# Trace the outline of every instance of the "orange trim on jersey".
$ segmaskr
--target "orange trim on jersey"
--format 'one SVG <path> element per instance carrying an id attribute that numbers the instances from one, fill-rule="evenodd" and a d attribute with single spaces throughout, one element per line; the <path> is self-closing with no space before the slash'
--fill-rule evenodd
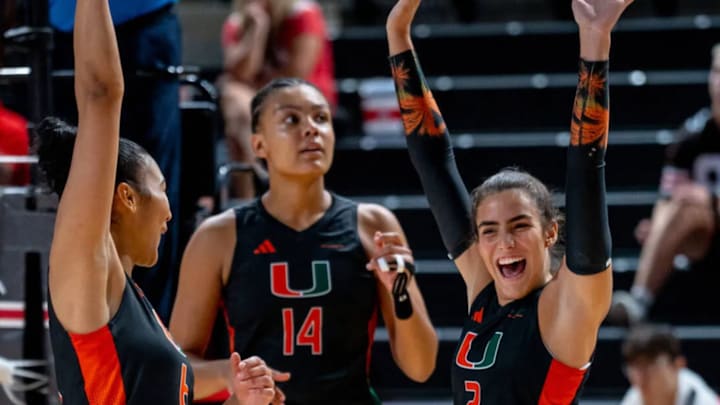
<path id="1" fill-rule="evenodd" d="M 479 310 L 475 311 L 472 316 L 473 321 L 474 321 L 477 323 L 482 323 L 484 312 L 484 307 Z"/>
<path id="2" fill-rule="evenodd" d="M 120 364 L 114 340 L 107 325 L 98 330 L 87 334 L 68 334 L 78 359 L 84 382 L 84 389 L 90 405 L 125 405 L 126 397 Z"/>
<path id="3" fill-rule="evenodd" d="M 550 365 L 539 400 L 538 405 L 570 404 L 576 396 L 585 376 L 587 369 L 579 369 L 570 367 L 554 359 L 553 359 Z"/>
<path id="4" fill-rule="evenodd" d="M 194 399 L 193 403 L 213 403 L 222 402 L 220 403 L 227 401 L 231 395 L 228 389 L 224 389 L 204 398 L 200 399 Z"/>
<path id="5" fill-rule="evenodd" d="M 183 363 L 181 370 L 180 388 L 179 395 L 179 405 L 188 405 L 189 393 L 189 387 L 187 384 L 187 374 L 188 370 L 187 365 Z"/>
<path id="6" fill-rule="evenodd" d="M 374 341 L 374 334 L 377 326 L 378 308 L 376 304 L 372 315 L 368 323 L 368 344 L 366 362 L 366 372 L 368 376 L 370 372 L 370 366 L 372 354 L 372 348 Z"/>
<path id="7" fill-rule="evenodd" d="M 229 352 L 232 353 L 235 351 L 235 329 L 230 322 L 228 309 L 224 301 L 220 301 L 220 306 L 222 313 L 224 317 L 225 324 L 228 335 L 229 345 Z"/>

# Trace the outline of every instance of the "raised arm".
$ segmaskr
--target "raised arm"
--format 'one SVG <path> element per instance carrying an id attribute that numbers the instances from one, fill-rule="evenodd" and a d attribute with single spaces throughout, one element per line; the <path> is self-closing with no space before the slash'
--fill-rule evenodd
<path id="1" fill-rule="evenodd" d="M 113 248 L 109 230 L 119 143 L 119 129 L 120 111 L 124 85 L 117 45 L 107 0 L 77 0 L 74 37 L 75 76 L 75 89 L 79 118 L 77 135 L 67 181 L 59 204 L 50 259 L 50 271 L 49 286 L 56 314 L 68 331 L 80 333 L 93 331 L 108 322 L 107 284 L 109 267 L 112 262 L 119 267 L 119 261 Z"/>
<path id="2" fill-rule="evenodd" d="M 566 205 L 567 223 L 567 245 L 566 262 L 559 271 L 556 281 L 549 284 L 540 300 L 540 327 L 543 340 L 554 357 L 569 366 L 580 367 L 589 361 L 595 348 L 598 329 L 609 308 L 612 293 L 611 244 L 605 194 L 605 155 L 608 137 L 609 113 L 608 64 L 611 32 L 622 12 L 633 0 L 573 0 L 572 5 L 580 36 L 580 55 L 579 78 L 572 115 L 571 140 L 567 155 Z"/>
<path id="3" fill-rule="evenodd" d="M 449 256 L 453 259 L 466 284 L 469 303 L 490 282 L 491 278 L 475 249 L 470 248 L 475 238 L 470 199 L 456 165 L 449 134 L 438 107 L 428 87 L 414 51 L 410 35 L 410 26 L 421 0 L 399 0 L 389 15 L 386 26 L 390 53 L 390 62 L 405 131 L 409 154 L 420 179 Z"/>

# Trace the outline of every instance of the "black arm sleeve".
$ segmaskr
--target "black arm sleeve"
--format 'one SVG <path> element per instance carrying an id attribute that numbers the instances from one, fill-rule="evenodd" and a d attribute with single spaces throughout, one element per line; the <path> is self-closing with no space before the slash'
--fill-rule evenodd
<path id="1" fill-rule="evenodd" d="M 591 62 L 581 61 L 578 84 L 573 111 L 571 130 L 571 140 L 567 155 L 566 208 L 567 220 L 567 266 L 573 273 L 587 275 L 601 272 L 609 267 L 611 255 L 611 238 L 609 228 L 606 200 L 605 177 L 605 154 L 607 146 L 609 119 L 609 95 L 607 79 L 608 69 L 608 62 Z"/>
<path id="2" fill-rule="evenodd" d="M 470 198 L 457 169 L 450 139 L 444 121 L 429 89 L 417 59 L 413 51 L 409 50 L 389 58 L 403 121 L 410 158 L 419 176 L 443 241 L 451 259 L 457 259 L 474 241 L 474 227 L 472 223 Z"/>

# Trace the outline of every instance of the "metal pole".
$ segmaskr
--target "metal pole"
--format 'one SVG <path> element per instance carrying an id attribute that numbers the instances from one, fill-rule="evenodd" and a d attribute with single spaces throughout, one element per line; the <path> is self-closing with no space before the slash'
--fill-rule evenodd
<path id="1" fill-rule="evenodd" d="M 27 252 L 25 256 L 25 325 L 23 337 L 23 359 L 42 360 L 46 359 L 45 341 L 44 310 L 43 305 L 44 299 L 41 255 L 37 252 Z M 27 405 L 48 405 L 47 395 L 37 390 L 25 392 L 25 398 Z M 40 366 L 33 370 L 43 375 L 49 375 L 46 367 Z"/>
<path id="2" fill-rule="evenodd" d="M 32 29 L 37 30 L 35 40 L 29 50 L 29 54 L 31 73 L 29 84 L 29 91 L 31 103 L 31 114 L 30 118 L 32 122 L 37 123 L 53 111 L 52 104 L 51 60 L 52 40 L 52 32 L 49 27 L 49 7 L 48 0 L 31 0 L 29 6 L 29 24 Z"/>
<path id="3" fill-rule="evenodd" d="M 52 31 L 49 26 L 49 0 L 30 0 L 29 7 L 29 24 L 32 33 L 29 50 L 29 63 L 31 70 L 29 85 L 29 91 L 31 107 L 30 119 L 32 123 L 36 124 L 53 111 L 52 102 L 52 84 L 51 79 L 52 65 L 51 61 L 52 39 Z M 43 306 L 45 299 L 40 255 L 35 253 L 28 253 L 26 257 L 25 322 L 23 356 L 28 359 L 46 359 L 44 315 Z M 26 392 L 25 398 L 28 405 L 48 405 L 48 396 L 38 391 Z M 33 165 L 31 170 L 33 185 L 38 182 L 37 167 Z M 34 210 L 34 196 L 30 196 L 27 209 Z M 47 375 L 47 370 L 40 370 L 41 373 Z"/>

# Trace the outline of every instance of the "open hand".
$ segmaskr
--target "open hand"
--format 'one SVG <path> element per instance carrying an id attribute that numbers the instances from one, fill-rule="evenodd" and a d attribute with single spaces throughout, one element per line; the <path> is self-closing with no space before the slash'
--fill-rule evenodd
<path id="1" fill-rule="evenodd" d="M 272 402 L 276 395 L 275 387 L 272 370 L 267 366 L 263 360 L 255 356 L 242 360 L 238 353 L 233 353 L 230 358 L 231 371 L 232 375 L 231 384 L 231 389 L 233 394 L 240 404 L 247 405 L 266 405 Z"/>
<path id="2" fill-rule="evenodd" d="M 623 12 L 634 0 L 572 0 L 572 8 L 575 20 L 578 25 L 581 29 L 587 29 L 603 33 L 609 33 L 614 27 Z"/>

